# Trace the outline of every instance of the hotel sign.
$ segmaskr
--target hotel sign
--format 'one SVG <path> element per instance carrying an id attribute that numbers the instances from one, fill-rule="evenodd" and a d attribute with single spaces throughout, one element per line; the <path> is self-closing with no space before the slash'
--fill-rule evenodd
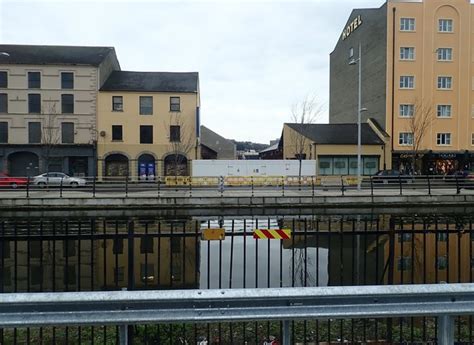
<path id="1" fill-rule="evenodd" d="M 350 36 L 355 30 L 359 28 L 362 24 L 363 23 L 360 15 L 359 15 L 352 21 L 342 33 L 342 39 L 344 40 Z"/>

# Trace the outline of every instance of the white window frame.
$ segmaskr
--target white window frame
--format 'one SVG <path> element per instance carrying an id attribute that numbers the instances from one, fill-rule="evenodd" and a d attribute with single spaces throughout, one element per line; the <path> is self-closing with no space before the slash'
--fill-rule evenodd
<path id="1" fill-rule="evenodd" d="M 399 142 L 398 140 L 399 146 L 413 146 L 413 133 L 409 132 L 399 132 Z"/>
<path id="2" fill-rule="evenodd" d="M 440 18 L 438 21 L 438 32 L 445 33 L 450 33 L 454 32 L 454 23 L 453 19 L 444 18 Z"/>
<path id="3" fill-rule="evenodd" d="M 453 50 L 452 48 L 444 47 L 442 48 L 438 48 L 437 53 L 437 60 L 440 61 L 452 61 L 453 59 Z"/>
<path id="4" fill-rule="evenodd" d="M 454 79 L 450 76 L 438 76 L 437 85 L 437 89 L 440 90 L 452 90 L 452 79 Z"/>
<path id="5" fill-rule="evenodd" d="M 437 146 L 451 146 L 452 138 L 451 133 L 437 133 Z"/>
<path id="6" fill-rule="evenodd" d="M 452 105 L 448 104 L 438 104 L 437 107 L 437 117 L 440 118 L 451 118 L 452 116 Z M 444 115 L 447 114 L 449 115 Z"/>
<path id="7" fill-rule="evenodd" d="M 407 32 L 414 32 L 416 29 L 416 22 L 415 18 L 409 17 L 403 17 L 401 18 L 400 19 L 400 31 Z M 407 25 L 408 27 L 405 26 Z"/>
<path id="8" fill-rule="evenodd" d="M 414 115 L 414 104 L 400 104 L 399 107 L 399 117 L 406 118 L 412 118 Z"/>
<path id="9" fill-rule="evenodd" d="M 415 59 L 415 47 L 400 47 L 400 60 L 405 61 L 414 61 Z M 407 53 L 407 55 L 404 54 Z"/>
<path id="10" fill-rule="evenodd" d="M 415 77 L 413 76 L 400 76 L 400 83 L 399 85 L 400 89 L 414 89 L 415 87 Z"/>

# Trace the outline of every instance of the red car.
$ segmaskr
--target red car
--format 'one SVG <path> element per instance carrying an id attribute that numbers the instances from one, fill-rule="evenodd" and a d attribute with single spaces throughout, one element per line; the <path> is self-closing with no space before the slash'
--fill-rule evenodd
<path id="1" fill-rule="evenodd" d="M 26 186 L 28 182 L 28 179 L 23 177 L 11 177 L 6 174 L 2 173 L 0 173 L 0 188 L 2 187 L 6 187 L 8 186 L 15 189 L 22 186 Z"/>

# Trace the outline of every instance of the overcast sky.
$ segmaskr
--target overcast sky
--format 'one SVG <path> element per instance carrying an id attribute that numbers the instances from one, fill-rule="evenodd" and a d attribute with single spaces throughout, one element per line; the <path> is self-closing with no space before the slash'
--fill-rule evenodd
<path id="1" fill-rule="evenodd" d="M 0 0 L 0 39 L 3 44 L 94 45 L 115 46 L 122 70 L 143 71 L 198 71 L 200 75 L 202 124 L 228 138 L 266 143 L 280 136 L 283 122 L 290 120 L 291 105 L 309 95 L 315 95 L 325 111 L 318 122 L 328 122 L 329 78 L 329 54 L 335 45 L 352 9 L 358 7 L 379 7 L 383 0 L 310 0 L 272 1 L 268 0 L 216 1 L 172 1 L 54 0 L 48 1 Z"/>

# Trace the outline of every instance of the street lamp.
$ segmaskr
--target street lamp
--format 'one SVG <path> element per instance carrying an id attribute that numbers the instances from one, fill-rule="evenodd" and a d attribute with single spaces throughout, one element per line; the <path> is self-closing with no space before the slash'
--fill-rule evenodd
<path id="1" fill-rule="evenodd" d="M 361 70 L 362 62 L 361 48 L 361 44 L 359 41 L 359 54 L 357 59 L 350 60 L 349 65 L 353 66 L 354 65 L 358 64 L 358 122 L 357 120 L 358 129 L 357 166 L 357 190 L 361 191 L 361 169 L 362 171 L 361 154 L 362 149 L 361 142 L 361 114 L 363 111 L 367 111 L 367 109 L 361 107 L 362 81 L 362 68 Z"/>

